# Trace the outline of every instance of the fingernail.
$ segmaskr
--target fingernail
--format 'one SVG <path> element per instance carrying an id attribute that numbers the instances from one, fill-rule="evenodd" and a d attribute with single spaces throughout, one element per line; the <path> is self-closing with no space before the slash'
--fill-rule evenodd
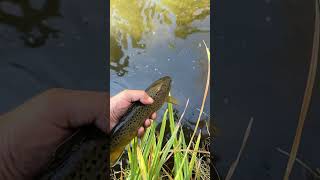
<path id="1" fill-rule="evenodd" d="M 151 97 L 148 97 L 148 101 L 151 103 L 155 102 L 154 101 Z"/>

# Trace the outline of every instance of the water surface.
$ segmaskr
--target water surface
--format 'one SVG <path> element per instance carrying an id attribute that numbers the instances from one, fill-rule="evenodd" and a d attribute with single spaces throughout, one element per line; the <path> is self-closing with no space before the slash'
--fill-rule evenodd
<path id="1" fill-rule="evenodd" d="M 209 0 L 188 0 L 182 1 L 160 0 L 140 0 L 136 1 L 126 0 L 111 0 L 110 4 L 111 8 L 110 17 L 111 15 L 111 39 L 110 43 L 111 53 L 110 61 L 111 69 L 111 94 L 113 95 L 126 88 L 131 89 L 144 89 L 155 80 L 163 76 L 168 75 L 172 77 L 173 82 L 171 94 L 177 98 L 180 102 L 180 106 L 177 106 L 177 110 L 182 111 L 188 97 L 190 100 L 190 106 L 187 112 L 186 121 L 191 125 L 195 122 L 200 108 L 204 90 L 207 72 L 207 58 L 203 42 L 203 39 L 210 48 L 210 4 Z M 205 107 L 205 111 L 208 115 L 210 112 L 208 99 Z"/>
<path id="2" fill-rule="evenodd" d="M 216 137 L 212 148 L 215 156 L 220 158 L 216 165 L 221 175 L 225 176 L 232 162 L 236 157 L 239 151 L 244 134 L 249 122 L 250 118 L 254 118 L 251 133 L 233 178 L 239 180 L 275 180 L 283 178 L 288 158 L 276 150 L 278 147 L 288 152 L 291 148 L 296 129 L 306 83 L 311 54 L 314 29 L 314 1 L 267 0 L 263 1 L 216 1 L 216 9 L 214 39 L 216 52 L 213 60 L 214 84 L 213 112 L 220 134 Z M 317 141 L 320 137 L 319 104 L 320 74 L 318 70 L 316 83 L 310 107 L 303 131 L 298 157 L 308 164 L 313 169 L 320 167 L 320 147 Z M 306 170 L 300 165 L 295 163 L 290 180 L 301 180 L 310 179 Z"/>

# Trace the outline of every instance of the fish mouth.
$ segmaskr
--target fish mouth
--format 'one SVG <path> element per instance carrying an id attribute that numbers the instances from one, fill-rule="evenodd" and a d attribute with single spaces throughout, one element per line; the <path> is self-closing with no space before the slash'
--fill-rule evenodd
<path id="1" fill-rule="evenodd" d="M 170 76 L 165 76 L 161 78 L 157 81 L 158 82 L 154 84 L 161 84 L 162 88 L 163 86 L 169 88 L 170 90 L 172 80 Z"/>
<path id="2" fill-rule="evenodd" d="M 160 91 L 162 88 L 162 90 L 166 89 L 170 89 L 171 85 L 171 81 L 172 81 L 171 77 L 167 76 L 163 76 L 165 77 L 162 77 L 154 82 L 154 83 L 147 88 L 146 91 L 148 91 L 152 89 L 154 90 L 152 91 Z"/>
<path id="3" fill-rule="evenodd" d="M 169 76 L 165 76 L 161 78 L 160 77 L 159 81 L 168 82 L 166 83 L 171 83 L 172 82 L 172 78 Z"/>

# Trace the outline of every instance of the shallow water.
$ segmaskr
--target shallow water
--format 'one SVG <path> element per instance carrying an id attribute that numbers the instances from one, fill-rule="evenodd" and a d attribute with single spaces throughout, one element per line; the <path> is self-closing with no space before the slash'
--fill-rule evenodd
<path id="1" fill-rule="evenodd" d="M 162 0 L 158 1 L 152 0 L 141 0 L 137 1 L 125 0 L 113 0 L 110 2 L 111 10 L 110 14 L 111 34 L 111 56 L 110 60 L 111 68 L 111 94 L 113 95 L 126 88 L 131 89 L 144 89 L 155 80 L 165 75 L 172 76 L 173 82 L 171 94 L 179 100 L 180 104 L 177 109 L 182 112 L 187 99 L 190 98 L 190 104 L 185 117 L 186 121 L 190 126 L 196 119 L 200 108 L 204 90 L 207 72 L 207 58 L 203 42 L 203 39 L 210 48 L 210 4 L 209 0 L 192 0 L 178 1 Z M 205 113 L 210 114 L 209 103 L 210 94 L 208 100 L 205 106 Z"/>

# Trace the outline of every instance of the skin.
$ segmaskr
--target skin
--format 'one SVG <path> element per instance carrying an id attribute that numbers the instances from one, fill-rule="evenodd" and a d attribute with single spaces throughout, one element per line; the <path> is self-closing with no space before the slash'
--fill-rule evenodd
<path id="1" fill-rule="evenodd" d="M 79 91 L 60 89 L 51 89 L 32 98 L 12 111 L 0 116 L 0 179 L 31 179 L 41 170 L 57 147 L 77 129 L 83 125 L 94 124 L 105 133 L 109 133 L 114 126 L 118 123 L 119 119 L 126 111 L 134 101 L 139 101 L 144 104 L 150 104 L 154 101 L 143 91 L 139 90 L 125 90 L 110 98 L 110 104 L 105 100 L 110 97 L 107 93 L 87 91 Z M 144 126 L 137 130 L 140 137 L 144 135 L 144 129 L 150 126 L 152 122 L 157 116 L 154 112 L 150 118 L 145 121 Z M 110 119 L 106 113 L 109 108 Z"/>
<path id="2" fill-rule="evenodd" d="M 147 95 L 148 94 L 144 91 L 138 90 L 125 90 L 110 99 L 110 112 L 111 122 L 115 122 L 111 126 L 114 127 L 121 116 L 126 112 L 128 108 L 131 104 L 132 103 L 136 101 L 139 101 L 144 104 L 149 104 L 153 103 L 153 99 Z M 156 119 L 156 113 L 154 112 L 150 117 L 150 118 L 145 121 L 144 125 L 145 127 L 149 127 L 154 119 Z M 140 127 L 138 131 L 138 135 L 141 137 L 143 135 L 144 131 L 144 127 Z"/>

